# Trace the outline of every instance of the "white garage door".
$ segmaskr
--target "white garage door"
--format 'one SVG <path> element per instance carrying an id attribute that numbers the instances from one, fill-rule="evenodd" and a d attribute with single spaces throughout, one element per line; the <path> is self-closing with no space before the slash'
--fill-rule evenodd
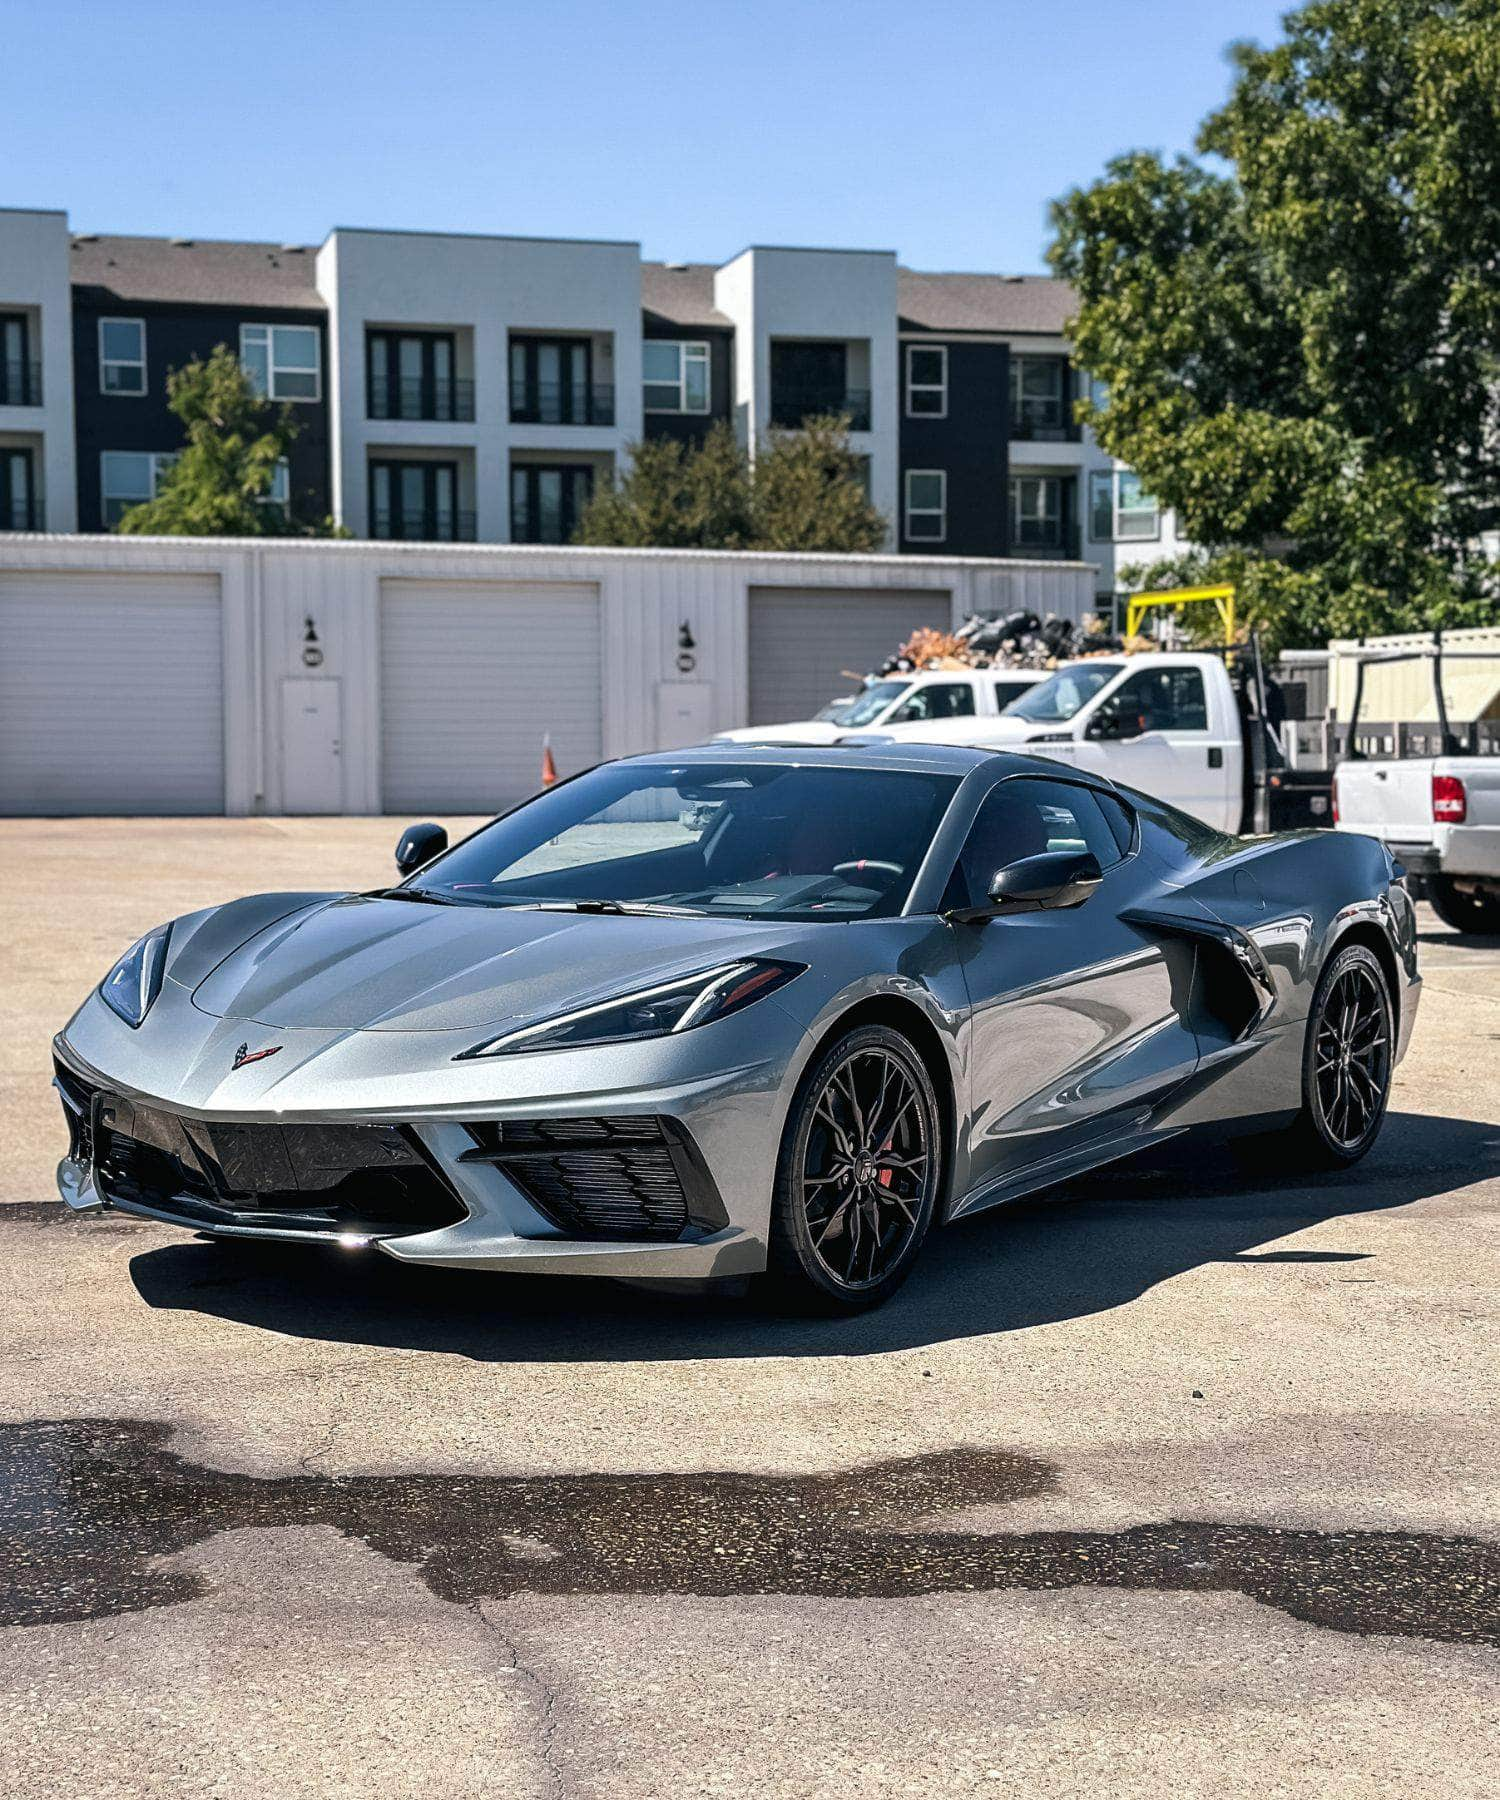
<path id="1" fill-rule="evenodd" d="M 574 773 L 602 757 L 600 631 L 598 589 L 589 585 L 390 581 L 382 583 L 382 793 L 385 812 L 495 812 L 538 790 L 545 735 L 560 776 Z"/>
<path id="2" fill-rule="evenodd" d="M 851 691 L 847 670 L 860 674 L 876 668 L 919 626 L 951 629 L 951 601 L 947 592 L 871 590 L 777 589 L 751 588 L 749 606 L 749 725 L 773 724 L 810 718 L 833 697 Z"/>
<path id="3" fill-rule="evenodd" d="M 111 574 L 83 575 L 0 573 L 0 812 L 8 814 L 217 814 L 225 809 L 220 587 L 216 576 Z"/>

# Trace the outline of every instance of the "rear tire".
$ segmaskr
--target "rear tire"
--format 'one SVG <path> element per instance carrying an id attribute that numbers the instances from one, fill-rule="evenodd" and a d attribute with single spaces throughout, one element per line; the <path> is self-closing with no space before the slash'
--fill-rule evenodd
<path id="1" fill-rule="evenodd" d="M 1435 876 L 1429 881 L 1429 895 L 1434 910 L 1442 921 L 1454 929 L 1467 934 L 1500 934 L 1500 894 L 1492 890 L 1466 892 L 1457 887 L 1451 877 Z"/>
<path id="2" fill-rule="evenodd" d="M 902 1034 L 879 1024 L 853 1029 L 829 1046 L 804 1076 L 789 1113 L 777 1162 L 765 1282 L 774 1301 L 801 1312 L 848 1314 L 878 1306 L 906 1280 L 930 1228 L 941 1183 L 943 1160 L 941 1114 L 931 1079 L 919 1054 Z"/>
<path id="3" fill-rule="evenodd" d="M 1288 1136 L 1305 1167 L 1329 1169 L 1352 1166 L 1370 1150 L 1379 1134 L 1388 1104 L 1395 1057 L 1394 1013 L 1385 973 L 1370 949 L 1356 943 L 1336 952 L 1323 970 L 1310 1008 L 1303 1059 L 1302 1109 Z"/>

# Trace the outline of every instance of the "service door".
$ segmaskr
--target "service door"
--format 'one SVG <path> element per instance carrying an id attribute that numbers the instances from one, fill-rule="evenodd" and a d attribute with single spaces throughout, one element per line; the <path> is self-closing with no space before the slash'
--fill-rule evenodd
<path id="1" fill-rule="evenodd" d="M 754 587 L 749 596 L 749 725 L 769 725 L 812 719 L 831 699 L 857 689 L 860 677 L 877 668 L 919 627 L 951 630 L 952 600 L 946 591 L 791 589 Z"/>
<path id="2" fill-rule="evenodd" d="M 567 777 L 602 758 L 600 621 L 598 592 L 594 585 L 392 580 L 382 583 L 381 744 L 383 810 L 413 817 L 431 813 L 497 813 L 539 789 L 544 742 L 549 739 L 557 772 Z"/>
<path id="3" fill-rule="evenodd" d="M 225 804 L 223 673 L 219 584 L 214 575 L 0 572 L 0 813 L 30 815 L 127 815 L 222 814 Z"/>
<path id="4" fill-rule="evenodd" d="M 284 678 L 281 684 L 282 811 L 290 815 L 334 814 L 343 810 L 340 685 L 338 678 L 322 677 Z"/>

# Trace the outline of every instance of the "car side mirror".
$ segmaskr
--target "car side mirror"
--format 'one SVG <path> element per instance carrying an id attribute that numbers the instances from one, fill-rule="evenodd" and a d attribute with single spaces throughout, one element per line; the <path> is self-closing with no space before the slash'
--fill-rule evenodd
<path id="1" fill-rule="evenodd" d="M 448 834 L 442 826 L 430 821 L 411 825 L 404 832 L 396 847 L 395 860 L 399 873 L 405 877 L 448 848 Z"/>
<path id="2" fill-rule="evenodd" d="M 1093 740 L 1122 741 L 1143 735 L 1139 718 L 1136 714 L 1118 713 L 1108 708 L 1100 710 L 1089 723 L 1086 729 L 1086 737 Z"/>
<path id="3" fill-rule="evenodd" d="M 1000 869 L 991 879 L 988 903 L 952 911 L 947 917 L 956 922 L 978 921 L 1008 913 L 1063 909 L 1081 906 L 1101 883 L 1104 874 L 1096 856 L 1088 851 L 1047 852 L 1018 860 Z"/>

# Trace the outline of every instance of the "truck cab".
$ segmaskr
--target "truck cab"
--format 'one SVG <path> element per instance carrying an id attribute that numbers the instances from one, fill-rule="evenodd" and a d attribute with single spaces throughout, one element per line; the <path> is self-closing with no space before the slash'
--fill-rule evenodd
<path id="1" fill-rule="evenodd" d="M 971 728 L 976 720 L 993 721 L 1008 705 L 1046 678 L 1043 671 L 1000 668 L 976 669 L 961 668 L 910 672 L 871 679 L 860 692 L 829 703 L 814 719 L 738 729 L 715 734 L 715 741 L 772 742 L 809 744 L 834 743 L 852 731 L 875 730 L 952 721 Z"/>
<path id="2" fill-rule="evenodd" d="M 1238 833 L 1244 809 L 1244 732 L 1233 686 L 1221 657 L 1201 653 L 1173 652 L 1087 658 L 1062 667 L 1011 704 L 1006 713 L 985 719 L 891 722 L 876 728 L 889 737 L 969 743 L 1029 751 L 1099 773 L 1164 800 L 1221 831 Z"/>

